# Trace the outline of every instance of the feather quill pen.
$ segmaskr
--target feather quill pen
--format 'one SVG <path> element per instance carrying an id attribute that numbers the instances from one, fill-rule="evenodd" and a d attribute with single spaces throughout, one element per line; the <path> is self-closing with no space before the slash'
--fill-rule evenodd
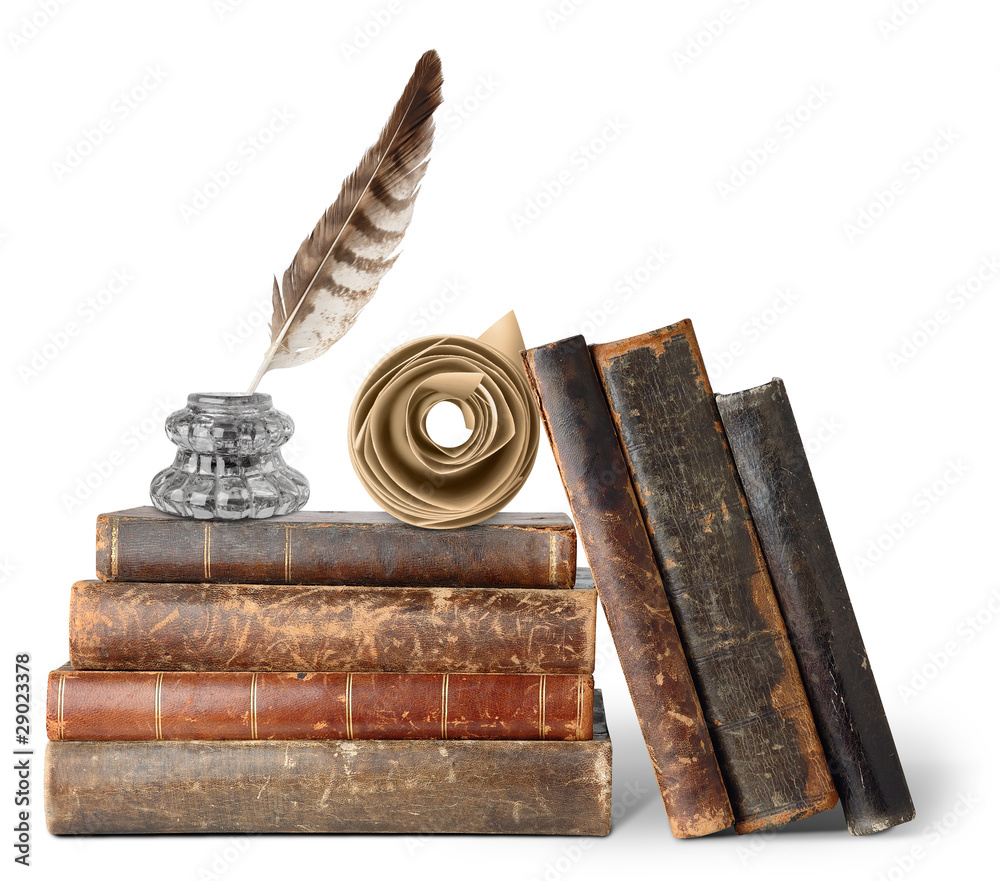
<path id="1" fill-rule="evenodd" d="M 266 371 L 295 366 L 319 357 L 351 328 L 364 306 L 370 301 L 380 282 L 398 256 L 398 249 L 411 218 L 414 202 L 427 166 L 434 132 L 433 113 L 442 101 L 441 59 L 433 49 L 421 56 L 405 89 L 375 144 L 369 148 L 357 168 L 344 182 L 336 201 L 328 208 L 308 238 L 303 241 L 284 275 L 281 290 L 275 276 L 272 297 L 271 344 L 246 394 L 252 394 Z"/>

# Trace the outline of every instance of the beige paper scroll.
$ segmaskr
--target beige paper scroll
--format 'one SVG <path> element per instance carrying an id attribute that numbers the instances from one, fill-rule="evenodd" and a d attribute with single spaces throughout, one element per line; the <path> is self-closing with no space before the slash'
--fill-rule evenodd
<path id="1" fill-rule="evenodd" d="M 540 433 L 539 416 L 519 354 L 524 345 L 514 313 L 510 312 L 477 339 L 459 336 L 429 336 L 403 344 L 377 364 L 358 391 L 349 416 L 349 446 L 352 465 L 369 494 L 384 510 L 405 522 L 427 528 L 454 528 L 478 523 L 501 510 L 519 492 L 534 464 Z M 438 445 L 427 432 L 427 415 L 436 404 L 446 401 L 458 406 L 472 435 L 455 448 Z"/>

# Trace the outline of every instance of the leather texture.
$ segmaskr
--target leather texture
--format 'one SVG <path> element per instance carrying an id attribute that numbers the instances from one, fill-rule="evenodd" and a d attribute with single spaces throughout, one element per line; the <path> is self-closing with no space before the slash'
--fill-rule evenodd
<path id="1" fill-rule="evenodd" d="M 592 676 L 531 674 L 300 673 L 75 671 L 64 667 L 49 674 L 46 721 L 49 740 L 262 740 L 445 739 L 584 740 L 593 736 L 593 680 Z"/>
<path id="2" fill-rule="evenodd" d="M 890 729 L 796 422 L 782 380 L 776 379 L 768 384 L 733 394 L 717 396 L 718 406 L 813 710 L 815 720 L 852 834 L 874 833 L 913 819 L 915 812 Z"/>
<path id="3" fill-rule="evenodd" d="M 428 530 L 403 523 L 381 512 L 303 512 L 261 520 L 203 522 L 164 514 L 149 506 L 99 516 L 97 520 L 97 575 L 101 580 L 151 582 L 386 585 L 391 586 L 467 586 L 572 588 L 576 570 L 576 533 L 570 520 L 565 514 L 532 514 L 504 512 L 476 525 L 450 530 Z"/>
<path id="4" fill-rule="evenodd" d="M 834 807 L 837 798 L 801 679 L 721 424 L 712 390 L 690 321 L 624 340 L 590 347 L 606 394 L 651 543 L 680 632 L 735 812 L 737 833 L 746 833 L 777 826 Z"/>
<path id="5" fill-rule="evenodd" d="M 242 833 L 434 833 L 608 835 L 611 818 L 611 744 L 605 725 L 598 691 L 596 698 L 595 738 L 589 741 L 353 741 L 107 742 L 77 741 L 49 742 L 45 754 L 44 804 L 47 826 L 52 834 Z"/>
<path id="6" fill-rule="evenodd" d="M 636 502 L 608 410 L 584 338 L 578 336 L 522 353 L 538 403 L 627 681 L 674 836 L 685 838 L 702 836 L 731 826 L 734 817 L 688 666 Z"/>
<path id="7" fill-rule="evenodd" d="M 81 581 L 72 586 L 70 608 L 70 661 L 76 670 L 199 671 L 254 671 L 488 673 L 593 673 L 597 596 L 585 572 L 577 590 L 538 589 L 174 584 Z"/>

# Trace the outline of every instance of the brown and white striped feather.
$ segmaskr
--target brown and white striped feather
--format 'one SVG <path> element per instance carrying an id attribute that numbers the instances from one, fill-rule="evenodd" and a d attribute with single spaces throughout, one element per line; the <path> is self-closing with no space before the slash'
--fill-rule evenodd
<path id="1" fill-rule="evenodd" d="M 344 182 L 337 200 L 329 207 L 308 238 L 304 240 L 284 276 L 281 291 L 275 278 L 272 298 L 271 345 L 249 392 L 268 370 L 299 365 L 320 356 L 349 330 L 397 257 L 429 159 L 434 129 L 432 114 L 441 101 L 442 76 L 439 56 L 432 50 L 423 55 L 376 143 L 367 152 L 356 169 Z"/>

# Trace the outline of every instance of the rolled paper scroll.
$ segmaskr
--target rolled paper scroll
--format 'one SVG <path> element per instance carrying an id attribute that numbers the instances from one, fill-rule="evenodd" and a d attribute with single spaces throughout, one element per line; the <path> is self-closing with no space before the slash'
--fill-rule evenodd
<path id="1" fill-rule="evenodd" d="M 477 523 L 500 511 L 520 490 L 534 465 L 540 433 L 539 416 L 519 354 L 524 345 L 514 313 L 510 312 L 479 337 L 428 336 L 403 344 L 377 364 L 358 391 L 349 416 L 349 446 L 352 465 L 372 499 L 388 513 L 412 525 L 435 529 L 456 528 Z M 448 401 L 460 409 L 471 435 L 458 446 L 448 447 L 433 441 L 427 430 L 427 417 L 433 406 Z"/>

